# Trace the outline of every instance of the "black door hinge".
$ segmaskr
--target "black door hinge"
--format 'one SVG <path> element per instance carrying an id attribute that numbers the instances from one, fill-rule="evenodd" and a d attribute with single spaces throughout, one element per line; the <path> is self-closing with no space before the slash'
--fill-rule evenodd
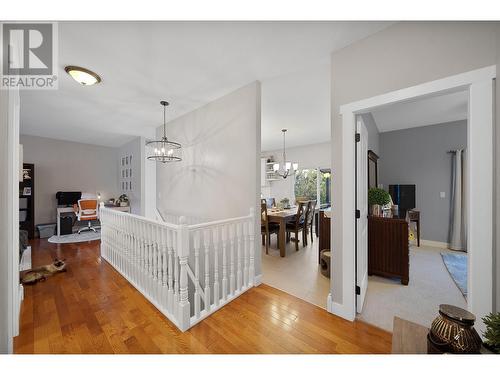
<path id="1" fill-rule="evenodd" d="M 355 142 L 360 142 L 360 133 L 356 133 L 355 136 Z"/>
<path id="2" fill-rule="evenodd" d="M 360 287 L 356 285 L 355 289 L 356 295 L 360 295 L 361 292 Z"/>
<path id="3" fill-rule="evenodd" d="M 355 210 L 355 218 L 358 219 L 360 218 L 360 210 Z"/>

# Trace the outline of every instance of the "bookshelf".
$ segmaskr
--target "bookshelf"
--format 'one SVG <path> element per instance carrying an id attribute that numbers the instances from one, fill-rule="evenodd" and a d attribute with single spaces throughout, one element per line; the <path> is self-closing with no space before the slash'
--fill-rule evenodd
<path id="1" fill-rule="evenodd" d="M 34 209 L 35 187 L 34 183 L 35 173 L 34 164 L 23 163 L 23 180 L 19 184 L 19 225 L 21 230 L 27 230 L 29 239 L 33 239 L 35 235 L 35 222 Z"/>

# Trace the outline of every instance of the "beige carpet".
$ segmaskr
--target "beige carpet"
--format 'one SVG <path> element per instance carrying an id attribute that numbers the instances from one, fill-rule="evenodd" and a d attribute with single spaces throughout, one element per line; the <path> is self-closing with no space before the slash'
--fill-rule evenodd
<path id="1" fill-rule="evenodd" d="M 420 246 L 420 248 L 411 246 L 410 251 L 410 279 L 408 287 L 401 285 L 399 281 L 375 276 L 370 277 L 365 301 L 362 312 L 357 318 L 392 332 L 393 318 L 397 316 L 428 327 L 436 316 L 440 304 L 450 304 L 464 308 L 467 304 L 465 299 L 449 274 L 439 253 L 448 251 L 437 248 Z"/>
<path id="2" fill-rule="evenodd" d="M 315 237 L 313 245 L 309 242 L 308 247 L 302 247 L 302 243 L 300 243 L 298 253 L 295 249 L 295 244 L 291 242 L 287 244 L 286 251 L 286 257 L 281 258 L 276 243 L 276 236 L 272 235 L 271 247 L 267 256 L 263 245 L 262 250 L 262 259 L 263 283 L 264 283 L 293 295 L 315 305 L 326 309 L 326 302 L 329 291 L 330 279 L 321 274 L 317 259 L 318 255 L 318 247 L 319 239 Z"/>

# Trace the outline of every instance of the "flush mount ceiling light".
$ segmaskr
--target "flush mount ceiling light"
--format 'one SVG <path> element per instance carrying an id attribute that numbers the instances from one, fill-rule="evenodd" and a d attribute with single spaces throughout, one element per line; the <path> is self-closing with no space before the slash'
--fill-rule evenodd
<path id="1" fill-rule="evenodd" d="M 65 70 L 74 80 L 83 85 L 88 86 L 96 84 L 101 82 L 100 76 L 93 72 L 87 69 L 81 67 L 75 66 L 65 66 Z"/>
<path id="2" fill-rule="evenodd" d="M 160 103 L 163 107 L 163 137 L 159 140 L 155 140 L 146 142 L 146 146 L 148 150 L 148 154 L 147 159 L 163 163 L 181 161 L 181 144 L 175 142 L 169 141 L 166 135 L 166 107 L 170 104 L 166 101 L 161 101 Z"/>
<path id="3" fill-rule="evenodd" d="M 286 179 L 289 175 L 293 175 L 297 172 L 298 168 L 298 163 L 294 162 L 287 161 L 286 156 L 286 146 L 285 137 L 287 130 L 288 129 L 282 129 L 283 137 L 283 164 L 276 163 L 273 165 L 273 169 L 276 174 Z M 292 170 L 293 167 L 293 172 Z"/>

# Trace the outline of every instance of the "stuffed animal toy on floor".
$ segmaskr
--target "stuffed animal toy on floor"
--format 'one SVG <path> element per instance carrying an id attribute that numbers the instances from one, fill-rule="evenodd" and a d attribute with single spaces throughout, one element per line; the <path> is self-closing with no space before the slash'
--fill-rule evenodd
<path id="1" fill-rule="evenodd" d="M 29 285 L 37 283 L 39 281 L 44 281 L 48 277 L 57 273 L 66 272 L 66 267 L 65 260 L 60 260 L 55 258 L 53 263 L 48 265 L 42 266 L 38 268 L 26 271 L 21 278 L 21 283 L 24 285 Z"/>

